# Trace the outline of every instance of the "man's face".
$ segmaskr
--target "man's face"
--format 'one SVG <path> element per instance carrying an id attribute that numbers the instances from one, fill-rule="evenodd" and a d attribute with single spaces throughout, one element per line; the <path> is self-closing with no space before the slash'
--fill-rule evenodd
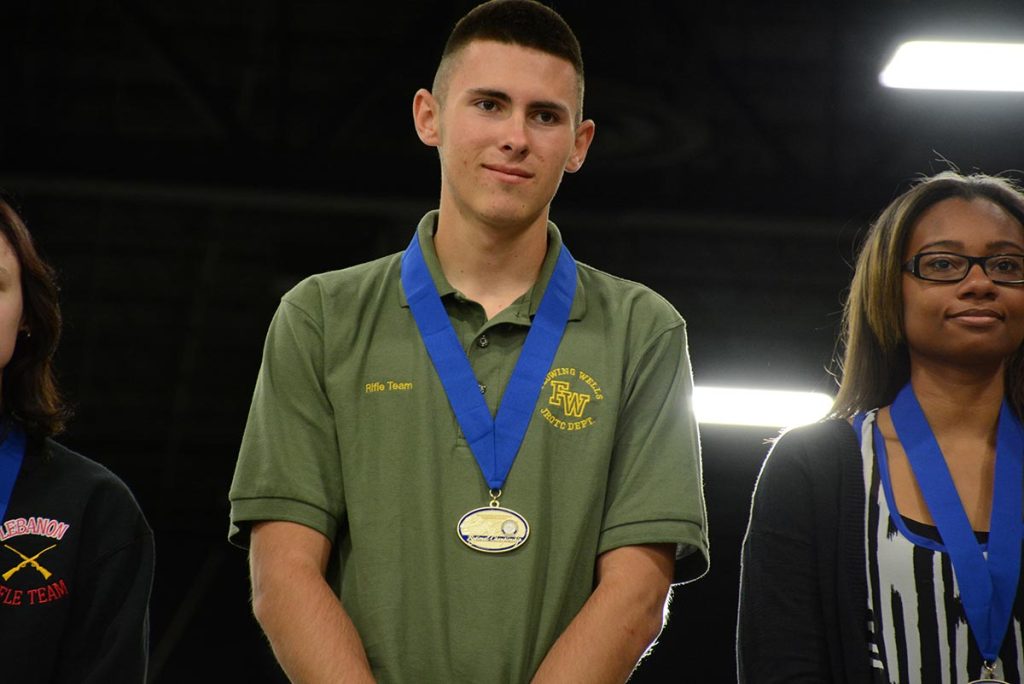
<path id="1" fill-rule="evenodd" d="M 571 63 L 538 50 L 491 41 L 473 41 L 453 58 L 443 104 L 424 91 L 418 92 L 413 108 L 419 134 L 424 143 L 438 147 L 442 171 L 441 212 L 456 212 L 463 220 L 474 221 L 497 227 L 526 227 L 547 218 L 547 210 L 565 171 L 574 172 L 581 167 L 595 129 L 591 120 L 575 125 L 578 106 L 577 76 Z"/>

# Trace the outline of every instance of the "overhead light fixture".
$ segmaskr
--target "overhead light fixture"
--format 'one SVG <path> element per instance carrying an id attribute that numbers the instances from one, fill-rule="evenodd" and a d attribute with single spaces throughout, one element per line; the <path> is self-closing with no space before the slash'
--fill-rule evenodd
<path id="1" fill-rule="evenodd" d="M 942 41 L 909 41 L 899 46 L 892 59 L 881 72 L 879 79 L 884 86 L 895 88 L 941 90 L 994 91 L 1008 92 L 1024 90 L 1024 43 L 1001 43 Z"/>
<path id="2" fill-rule="evenodd" d="M 791 427 L 814 422 L 824 417 L 832 406 L 833 398 L 823 393 L 696 386 L 694 390 L 693 401 L 695 414 L 699 423 L 745 426 L 778 427 Z"/>

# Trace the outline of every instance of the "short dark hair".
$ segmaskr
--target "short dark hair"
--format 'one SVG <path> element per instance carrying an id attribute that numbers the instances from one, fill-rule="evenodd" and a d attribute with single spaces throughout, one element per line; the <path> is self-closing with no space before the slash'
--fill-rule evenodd
<path id="1" fill-rule="evenodd" d="M 54 358 L 60 339 L 62 323 L 55 272 L 41 257 L 24 222 L 5 196 L 0 193 L 0 231 L 7 240 L 19 263 L 25 333 L 19 333 L 11 359 L 3 370 L 2 401 L 5 414 L 25 429 L 30 449 L 39 449 L 43 439 L 62 433 L 71 413 L 60 392 L 54 369 Z"/>
<path id="2" fill-rule="evenodd" d="M 838 361 L 841 382 L 831 415 L 846 418 L 860 412 L 891 404 L 900 390 L 909 379 L 910 365 L 904 332 L 902 293 L 902 275 L 904 251 L 910 235 L 921 216 L 931 207 L 946 199 L 985 200 L 997 205 L 1024 227 L 1024 193 L 1016 182 L 1009 178 L 978 173 L 966 175 L 951 170 L 920 179 L 888 205 L 871 227 L 860 248 L 848 297 L 845 304 L 841 339 L 842 359 Z M 1024 346 L 1008 358 L 1005 372 L 1006 396 L 1018 415 L 1024 417 Z"/>
<path id="3" fill-rule="evenodd" d="M 582 118 L 582 107 L 584 83 L 584 69 L 580 45 L 573 31 L 557 12 L 536 0 L 489 0 L 473 8 L 456 23 L 446 42 L 434 80 L 432 89 L 434 96 L 443 101 L 451 65 L 459 52 L 472 42 L 478 40 L 487 40 L 534 49 L 568 61 L 573 67 L 577 76 L 579 99 L 578 119 Z"/>

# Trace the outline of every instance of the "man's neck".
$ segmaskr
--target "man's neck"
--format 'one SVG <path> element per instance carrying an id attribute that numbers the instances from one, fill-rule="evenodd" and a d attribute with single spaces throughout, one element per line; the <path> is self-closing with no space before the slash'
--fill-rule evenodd
<path id="1" fill-rule="evenodd" d="M 532 224 L 524 226 L 491 226 L 461 221 L 461 217 L 442 211 L 439 215 L 434 244 L 441 267 L 450 284 L 469 299 L 482 305 L 489 320 L 532 287 L 536 281 L 547 252 L 547 213 Z"/>

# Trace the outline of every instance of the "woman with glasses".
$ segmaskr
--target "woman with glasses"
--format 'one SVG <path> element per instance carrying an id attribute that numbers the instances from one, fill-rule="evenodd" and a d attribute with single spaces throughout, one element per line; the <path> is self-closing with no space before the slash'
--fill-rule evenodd
<path id="1" fill-rule="evenodd" d="M 786 431 L 774 442 L 758 479 L 742 554 L 737 649 L 740 682 L 1022 682 L 1024 599 L 1020 582 L 1022 525 L 1024 371 L 1024 193 L 1005 178 L 944 172 L 917 183 L 883 210 L 861 247 L 844 313 L 840 388 L 828 420 Z"/>

